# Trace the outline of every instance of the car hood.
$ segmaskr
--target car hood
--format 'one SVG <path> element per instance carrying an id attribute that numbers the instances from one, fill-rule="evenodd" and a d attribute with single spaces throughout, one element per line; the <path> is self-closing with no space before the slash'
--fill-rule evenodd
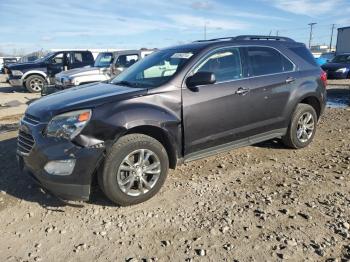
<path id="1" fill-rule="evenodd" d="M 25 63 L 20 63 L 10 64 L 6 66 L 8 69 L 13 70 L 22 70 L 26 69 L 39 67 L 42 64 L 40 63 L 32 62 L 29 62 Z"/>
<path id="2" fill-rule="evenodd" d="M 137 96 L 141 96 L 147 94 L 147 89 L 141 88 L 134 88 L 111 84 L 103 83 L 99 83 L 95 84 L 84 85 L 72 88 L 43 97 L 30 104 L 25 112 L 38 118 L 43 122 L 47 122 L 55 115 L 65 112 L 76 110 L 96 107 L 113 101 L 114 102 L 131 98 Z"/>
<path id="3" fill-rule="evenodd" d="M 327 70 L 333 70 L 331 71 L 346 67 L 347 68 L 349 68 L 350 67 L 350 63 L 337 63 L 329 62 L 331 63 L 327 63 L 323 65 L 322 64 L 322 69 Z"/>
<path id="4" fill-rule="evenodd" d="M 73 77 L 89 75 L 97 75 L 102 73 L 105 68 L 93 67 L 82 67 L 84 68 L 79 68 L 73 69 L 66 71 L 64 71 L 58 74 L 56 74 L 56 77 Z"/>

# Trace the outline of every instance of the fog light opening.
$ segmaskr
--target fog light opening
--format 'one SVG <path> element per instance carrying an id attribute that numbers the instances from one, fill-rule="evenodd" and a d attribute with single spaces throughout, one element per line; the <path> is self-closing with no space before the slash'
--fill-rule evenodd
<path id="1" fill-rule="evenodd" d="M 51 161 L 46 164 L 44 168 L 44 169 L 48 174 L 53 175 L 66 176 L 71 175 L 75 166 L 76 160 L 74 159 L 69 159 L 67 160 L 61 160 Z"/>

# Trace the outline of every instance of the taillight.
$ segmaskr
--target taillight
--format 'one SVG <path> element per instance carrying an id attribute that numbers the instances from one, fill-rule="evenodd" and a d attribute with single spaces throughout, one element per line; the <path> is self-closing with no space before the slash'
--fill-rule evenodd
<path id="1" fill-rule="evenodd" d="M 321 71 L 320 78 L 326 88 L 327 85 L 327 73 L 325 71 Z"/>

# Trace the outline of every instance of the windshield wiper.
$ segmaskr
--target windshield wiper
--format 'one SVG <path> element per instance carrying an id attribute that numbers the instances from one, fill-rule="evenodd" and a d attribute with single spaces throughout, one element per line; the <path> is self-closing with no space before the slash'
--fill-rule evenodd
<path id="1" fill-rule="evenodd" d="M 116 82 L 112 82 L 112 84 L 117 85 L 122 85 L 130 87 L 132 87 L 135 85 L 131 82 L 127 81 L 123 80 L 123 81 Z"/>
<path id="2" fill-rule="evenodd" d="M 121 85 L 131 87 L 143 87 L 144 85 L 144 84 L 136 82 L 128 82 L 130 81 L 122 80 L 124 81 L 112 82 L 111 82 L 112 84 L 117 85 Z"/>

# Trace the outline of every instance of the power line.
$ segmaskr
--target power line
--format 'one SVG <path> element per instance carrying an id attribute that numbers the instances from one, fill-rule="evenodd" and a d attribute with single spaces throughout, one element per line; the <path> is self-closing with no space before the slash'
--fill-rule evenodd
<path id="1" fill-rule="evenodd" d="M 306 26 L 304 27 L 287 28 L 278 28 L 279 32 L 283 32 L 298 31 L 306 30 L 309 28 Z M 318 24 L 317 22 L 317 28 L 322 27 L 328 27 L 334 25 L 332 24 Z M 338 24 L 334 24 L 335 28 L 337 28 L 345 26 L 346 25 Z"/>

